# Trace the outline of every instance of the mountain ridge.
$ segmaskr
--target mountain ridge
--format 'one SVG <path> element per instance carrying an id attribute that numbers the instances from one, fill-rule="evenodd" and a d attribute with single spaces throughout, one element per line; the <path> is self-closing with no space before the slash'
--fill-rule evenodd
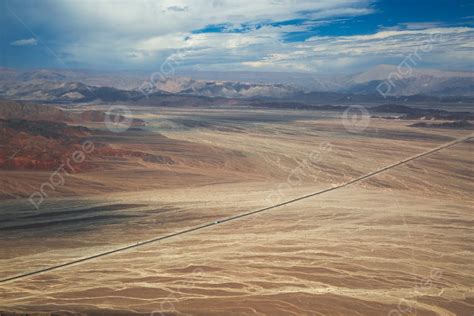
<path id="1" fill-rule="evenodd" d="M 199 79 L 194 76 L 177 75 L 154 80 L 136 74 L 128 76 L 127 74 L 118 79 L 111 74 L 94 74 L 90 76 L 85 72 L 76 72 L 44 69 L 22 72 L 9 69 L 0 69 L 0 97 L 21 100 L 57 102 L 87 102 L 98 100 L 109 102 L 128 100 L 138 100 L 155 93 L 234 98 L 289 98 L 293 96 L 323 93 L 334 93 L 360 95 L 378 95 L 383 98 L 392 97 L 411 97 L 419 95 L 442 97 L 452 97 L 457 96 L 474 97 L 474 72 L 458 72 L 416 68 L 401 68 L 391 65 L 378 65 L 360 73 L 349 75 L 322 76 L 311 74 L 295 74 L 289 73 L 286 79 L 280 72 L 274 81 L 269 74 L 266 81 L 256 75 L 252 80 L 250 74 L 238 81 L 227 80 L 222 73 L 219 80 Z"/>

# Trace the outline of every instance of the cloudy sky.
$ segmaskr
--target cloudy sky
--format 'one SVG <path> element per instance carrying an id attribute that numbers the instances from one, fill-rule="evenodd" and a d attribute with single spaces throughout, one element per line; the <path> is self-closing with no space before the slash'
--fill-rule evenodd
<path id="1" fill-rule="evenodd" d="M 284 0 L 184 0 L 128 1 L 88 0 L 54 1 L 0 0 L 0 65 L 4 67 L 27 68 L 74 68 L 116 70 L 134 69 L 155 71 L 166 61 L 173 61 L 180 69 L 209 70 L 295 71 L 321 73 L 351 73 L 379 64 L 397 64 L 423 44 L 430 43 L 431 48 L 422 52 L 420 67 L 460 70 L 474 70 L 474 2 L 469 0 Z"/>

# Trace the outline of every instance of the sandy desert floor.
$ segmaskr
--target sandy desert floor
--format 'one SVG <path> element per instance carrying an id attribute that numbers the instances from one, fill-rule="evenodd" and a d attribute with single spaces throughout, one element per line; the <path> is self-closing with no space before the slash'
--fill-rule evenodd
<path id="1" fill-rule="evenodd" d="M 59 269 L 0 283 L 0 311 L 15 313 L 42 312 L 46 313 L 190 315 L 472 315 L 474 310 L 473 209 L 473 140 L 471 139 L 345 187 L 287 205 L 164 240 Z M 360 176 L 470 134 L 466 131 L 410 128 L 411 121 L 371 119 L 368 128 L 349 132 L 337 113 L 243 109 L 137 109 L 134 114 L 150 123 L 145 130 L 111 136 L 114 146 L 137 149 L 170 157 L 177 163 L 172 165 L 127 161 L 105 161 L 102 170 L 71 175 L 37 210 L 24 198 L 39 187 L 49 176 L 48 172 L 0 172 L 0 183 L 4 194 L 19 198 L 0 201 L 0 280 L 111 250 L 275 204 L 338 185 Z"/>

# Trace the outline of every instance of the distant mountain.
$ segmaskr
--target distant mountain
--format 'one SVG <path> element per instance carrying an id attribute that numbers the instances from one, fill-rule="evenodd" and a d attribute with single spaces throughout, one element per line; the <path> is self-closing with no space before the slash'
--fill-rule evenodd
<path id="1" fill-rule="evenodd" d="M 403 67 L 399 68 L 398 66 L 382 64 L 371 68 L 364 72 L 359 73 L 352 76 L 352 81 L 355 83 L 364 83 L 372 81 L 381 81 L 385 80 L 393 73 L 397 73 L 399 72 L 402 77 L 406 78 L 421 77 L 444 78 L 462 77 L 463 78 L 474 78 L 474 72 L 462 72 L 444 71 L 432 69 L 411 68 L 407 67 Z"/>
<path id="2" fill-rule="evenodd" d="M 407 96 L 419 94 L 441 96 L 473 96 L 474 72 L 449 71 L 415 68 L 399 68 L 393 65 L 378 65 L 360 73 L 349 75 L 324 75 L 305 73 L 252 72 L 179 72 L 183 76 L 187 76 L 196 80 L 217 81 L 234 81 L 272 85 L 285 85 L 304 92 L 334 92 L 354 94 L 379 94 L 377 87 L 390 79 L 392 83 L 388 96 Z"/>
<path id="3" fill-rule="evenodd" d="M 206 96 L 230 97 L 234 98 L 269 97 L 279 98 L 298 93 L 323 92 L 330 92 L 371 95 L 383 93 L 387 96 L 406 96 L 421 95 L 444 96 L 474 96 L 474 72 L 458 72 L 423 69 L 400 68 L 390 65 L 379 65 L 361 73 L 347 76 L 319 76 L 307 74 L 296 75 L 290 74 L 284 79 L 279 75 L 272 74 L 265 80 L 258 76 L 253 77 L 249 74 L 239 74 L 235 76 L 255 81 L 232 81 L 198 80 L 187 77 L 173 77 L 160 80 L 154 82 L 156 89 L 174 93 L 182 93 Z M 226 77 L 221 73 L 218 77 Z M 205 77 L 210 76 L 208 72 Z"/>
<path id="4" fill-rule="evenodd" d="M 29 71 L 22 73 L 18 74 L 17 79 L 17 80 L 22 81 L 44 80 L 51 81 L 62 81 L 66 80 L 67 76 L 63 74 L 57 72 L 44 69 L 33 71 Z"/>
<path id="5" fill-rule="evenodd" d="M 158 90 L 172 93 L 189 94 L 201 96 L 216 97 L 239 98 L 266 97 L 274 97 L 276 98 L 290 95 L 302 90 L 288 85 L 278 84 L 267 84 L 225 81 L 216 81 L 196 80 L 185 77 L 172 77 L 165 79 L 154 81 L 154 87 Z"/>
<path id="6" fill-rule="evenodd" d="M 90 86 L 101 87 L 110 87 L 122 90 L 132 90 L 139 86 L 149 77 L 149 73 L 141 73 L 121 71 L 110 72 L 87 70 L 49 69 L 39 69 L 24 71 L 8 68 L 0 68 L 0 83 L 10 82 L 21 83 L 61 82 L 66 83 L 75 82 Z"/>
<path id="7" fill-rule="evenodd" d="M 342 76 L 324 76 L 312 74 L 290 73 L 252 73 L 248 72 L 224 73 L 214 73 L 217 78 L 238 78 L 242 80 L 210 80 L 214 72 L 191 73 L 193 77 L 174 76 L 157 80 L 146 79 L 146 76 L 127 72 L 118 74 L 79 71 L 75 72 L 63 70 L 37 70 L 22 72 L 9 69 L 0 69 L 0 96 L 7 99 L 63 103 L 72 102 L 98 102 L 142 101 L 152 95 L 156 99 L 158 95 L 162 97 L 179 94 L 203 97 L 291 99 L 319 103 L 345 101 L 364 102 L 397 100 L 395 98 L 406 98 L 421 101 L 425 100 L 438 102 L 436 98 L 474 97 L 474 72 L 457 72 L 423 69 L 400 69 L 396 66 L 388 65 L 380 65 L 357 74 Z"/>
<path id="8" fill-rule="evenodd" d="M 250 83 L 266 85 L 285 85 L 298 88 L 299 89 L 307 92 L 312 91 L 337 91 L 342 88 L 348 79 L 347 76 L 335 74 L 329 75 L 308 73 L 292 72 L 262 72 L 240 71 L 227 72 L 217 71 L 179 71 L 178 69 L 175 76 L 191 78 L 195 80 L 207 81 L 236 82 Z"/>
<path id="9" fill-rule="evenodd" d="M 474 96 L 474 72 L 458 72 L 434 70 L 430 69 L 400 68 L 396 66 L 388 65 L 379 65 L 361 73 L 351 76 L 340 92 L 344 92 L 362 94 L 376 93 L 380 91 L 387 95 L 394 96 L 405 96 L 421 94 L 440 96 Z"/>
<path id="10" fill-rule="evenodd" d="M 142 93 L 138 91 L 132 91 L 124 90 L 108 87 L 101 87 L 91 86 L 77 82 L 69 82 L 38 80 L 32 81 L 20 82 L 0 81 L 0 97 L 16 100 L 31 101 L 62 102 L 85 102 L 96 101 L 112 102 L 124 100 L 132 100 L 141 97 Z"/>

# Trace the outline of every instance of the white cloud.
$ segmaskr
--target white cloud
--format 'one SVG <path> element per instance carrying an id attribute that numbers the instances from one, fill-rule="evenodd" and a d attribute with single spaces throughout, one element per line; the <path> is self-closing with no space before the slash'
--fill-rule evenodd
<path id="1" fill-rule="evenodd" d="M 10 45 L 15 46 L 28 46 L 37 45 L 38 42 L 37 41 L 35 38 L 31 38 L 27 39 L 22 39 L 11 42 Z"/>
<path id="2" fill-rule="evenodd" d="M 192 43 L 188 48 L 182 46 L 180 53 L 182 59 L 186 60 L 191 64 L 198 64 L 201 69 L 209 66 L 215 68 L 217 63 L 223 69 L 249 68 L 267 70 L 292 70 L 316 72 L 326 72 L 330 71 L 347 72 L 358 66 L 366 66 L 370 63 L 393 61 L 401 62 L 405 57 L 416 52 L 421 56 L 417 61 L 420 65 L 424 63 L 431 64 L 441 61 L 445 61 L 456 52 L 456 56 L 464 56 L 462 60 L 456 64 L 460 67 L 465 67 L 468 63 L 472 63 L 472 58 L 467 57 L 472 51 L 474 29 L 465 27 L 453 28 L 435 28 L 423 30 L 383 31 L 369 35 L 325 37 L 316 36 L 299 43 L 281 42 L 281 32 L 277 28 L 268 27 L 244 34 L 226 33 L 212 33 L 193 35 L 185 42 Z"/>
<path id="3" fill-rule="evenodd" d="M 63 48 L 64 54 L 73 56 L 77 62 L 87 56 L 91 56 L 95 47 L 99 48 L 96 52 L 96 60 L 103 59 L 120 61 L 121 57 L 125 63 L 131 55 L 127 52 L 134 51 L 133 56 L 138 56 L 140 51 L 144 57 L 133 59 L 158 63 L 155 53 L 176 49 L 200 49 L 225 46 L 229 49 L 237 49 L 241 47 L 256 45 L 266 39 L 256 37 L 257 30 L 241 35 L 236 34 L 223 37 L 194 34 L 190 32 L 212 25 L 226 24 L 231 28 L 239 28 L 242 24 L 253 25 L 263 22 L 276 22 L 294 19 L 320 19 L 361 15 L 369 13 L 372 0 L 245 0 L 173 0 L 153 1 L 143 0 L 131 1 L 105 0 L 99 1 L 85 0 L 80 2 L 74 1 L 54 1 L 57 18 L 52 22 L 45 21 L 44 17 L 40 15 L 35 16 L 36 23 L 56 23 L 58 29 L 76 39 L 73 45 Z M 286 31 L 282 28 L 266 29 L 274 40 L 279 32 L 291 31 L 288 26 Z M 223 43 L 215 43 L 221 39 L 226 41 Z M 84 53 L 78 48 L 82 44 Z M 305 27 L 300 27 L 299 31 L 304 31 Z M 291 27 L 296 31 L 299 27 Z M 108 53 L 108 58 L 103 57 Z"/>
<path id="4" fill-rule="evenodd" d="M 213 24 L 229 23 L 234 24 L 268 21 L 281 21 L 300 18 L 322 19 L 331 17 L 364 15 L 372 11 L 370 7 L 372 0 L 258 0 L 172 0 L 154 1 L 140 0 L 134 1 L 86 0 L 81 2 L 73 1 L 62 1 L 58 2 L 64 15 L 58 19 L 64 19 L 72 26 L 93 24 L 96 30 L 148 37 L 151 33 L 155 36 L 179 32 L 187 32 Z"/>
<path id="5" fill-rule="evenodd" d="M 74 1 L 54 1 L 55 20 L 48 19 L 48 15 L 37 14 L 27 21 L 34 21 L 38 24 L 53 23 L 62 39 L 58 39 L 60 54 L 67 56 L 68 61 L 93 66 L 147 67 L 155 72 L 166 58 L 180 60 L 179 66 L 200 69 L 237 70 L 249 69 L 276 70 L 325 71 L 351 72 L 361 66 L 370 66 L 375 63 L 397 62 L 435 34 L 441 34 L 446 41 L 433 43 L 433 48 L 423 56 L 423 62 L 430 63 L 449 60 L 450 56 L 465 56 L 455 64 L 462 68 L 472 66 L 472 58 L 468 58 L 473 46 L 474 29 L 467 27 L 445 27 L 438 23 L 405 23 L 390 29 L 382 28 L 374 34 L 347 36 L 314 36 L 303 42 L 285 42 L 285 35 L 291 32 L 305 32 L 320 25 L 371 13 L 373 0 L 166 0 L 159 1 L 85 0 L 80 2 Z M 209 25 L 225 25 L 227 32 L 201 33 L 194 32 Z M 269 22 L 287 21 L 294 19 L 313 19 L 299 25 L 276 25 Z M 245 28 L 243 33 L 236 32 L 243 24 Z"/>

